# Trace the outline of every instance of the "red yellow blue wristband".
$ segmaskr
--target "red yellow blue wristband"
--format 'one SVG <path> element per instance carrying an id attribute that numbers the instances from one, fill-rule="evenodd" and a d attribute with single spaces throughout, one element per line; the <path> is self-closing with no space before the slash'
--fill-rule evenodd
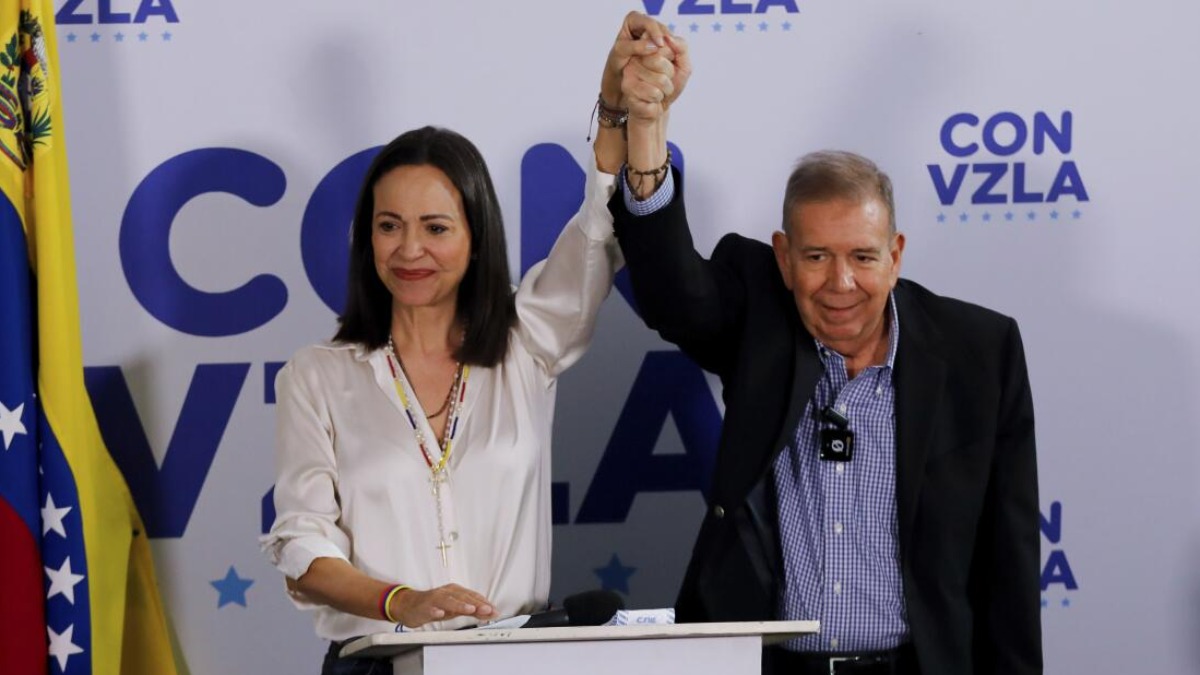
<path id="1" fill-rule="evenodd" d="M 380 602 L 380 613 L 384 619 L 393 624 L 398 623 L 398 620 L 391 615 L 390 610 L 390 605 L 393 598 L 400 591 L 409 589 L 412 587 L 402 584 L 396 584 L 386 589 L 381 595 Z"/>

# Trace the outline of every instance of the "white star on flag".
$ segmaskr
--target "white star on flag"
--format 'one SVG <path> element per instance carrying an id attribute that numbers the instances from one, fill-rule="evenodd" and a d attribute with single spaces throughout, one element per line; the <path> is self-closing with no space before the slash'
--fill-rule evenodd
<path id="1" fill-rule="evenodd" d="M 73 630 L 74 626 L 70 625 L 62 634 L 58 634 L 51 628 L 47 626 L 50 644 L 48 653 L 58 661 L 60 672 L 65 672 L 68 658 L 73 655 L 81 653 L 85 650 L 73 643 Z"/>
<path id="2" fill-rule="evenodd" d="M 24 402 L 17 406 L 14 410 L 10 410 L 4 403 L 0 402 L 0 434 L 2 434 L 4 439 L 4 450 L 8 450 L 14 437 L 18 434 L 27 434 L 27 430 L 21 420 L 22 412 L 23 414 Z"/>
<path id="3" fill-rule="evenodd" d="M 72 510 L 72 507 L 67 507 L 57 508 L 53 500 L 52 495 L 48 493 L 45 506 L 41 510 L 41 516 L 43 524 L 43 537 L 52 530 L 64 538 L 67 536 L 63 522 L 64 517 Z"/>
<path id="4" fill-rule="evenodd" d="M 68 557 L 58 571 L 48 567 L 43 568 L 50 579 L 51 583 L 47 596 L 47 601 L 59 594 L 63 594 L 72 605 L 75 601 L 74 587 L 84 579 L 84 575 L 77 575 L 72 572 L 70 558 Z"/>

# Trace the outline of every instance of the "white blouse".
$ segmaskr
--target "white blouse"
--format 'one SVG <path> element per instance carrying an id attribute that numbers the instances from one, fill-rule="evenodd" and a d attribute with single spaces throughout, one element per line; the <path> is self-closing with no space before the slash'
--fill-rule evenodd
<path id="1" fill-rule="evenodd" d="M 551 565 L 551 434 L 558 375 L 582 356 L 593 333 L 596 315 L 622 262 L 606 203 L 614 190 L 615 176 L 600 173 L 591 159 L 583 206 L 562 231 L 548 258 L 528 270 L 515 295 L 518 323 L 513 329 L 506 358 L 494 368 L 471 367 L 441 502 L 448 566 L 442 564 L 437 500 L 431 489 L 431 475 L 394 386 L 384 349 L 369 351 L 357 345 L 324 344 L 302 348 L 279 373 L 276 383 L 277 401 L 275 523 L 260 543 L 273 564 L 289 578 L 301 578 L 316 557 L 342 557 L 369 576 L 425 590 L 453 582 L 484 594 L 503 617 L 542 609 L 548 600 Z M 296 606 L 313 611 L 318 636 L 334 641 L 394 628 L 390 623 L 347 614 L 292 593 Z M 453 629 L 475 620 L 465 617 L 426 625 L 425 629 Z M 436 438 L 415 397 L 411 397 L 426 438 Z"/>

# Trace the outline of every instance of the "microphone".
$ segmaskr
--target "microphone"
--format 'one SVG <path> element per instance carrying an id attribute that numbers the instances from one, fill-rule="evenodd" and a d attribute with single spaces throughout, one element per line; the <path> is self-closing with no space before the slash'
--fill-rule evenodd
<path id="1" fill-rule="evenodd" d="M 522 628 L 530 628 L 571 626 L 590 626 L 601 625 L 612 619 L 616 612 L 624 608 L 624 601 L 616 592 L 603 590 L 592 590 L 565 597 L 562 609 L 532 614 Z"/>
<path id="2" fill-rule="evenodd" d="M 593 590 L 572 595 L 565 598 L 561 609 L 547 611 L 529 615 L 520 615 L 475 627 L 483 630 L 498 629 L 530 628 L 603 625 L 613 618 L 619 610 L 624 609 L 624 601 L 616 592 L 601 590 Z"/>

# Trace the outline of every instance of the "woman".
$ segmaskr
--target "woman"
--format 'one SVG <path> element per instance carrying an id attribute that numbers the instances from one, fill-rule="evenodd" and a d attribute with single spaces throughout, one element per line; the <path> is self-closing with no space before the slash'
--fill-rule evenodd
<path id="1" fill-rule="evenodd" d="M 343 640 L 394 628 L 448 629 L 545 607 L 550 581 L 550 444 L 557 376 L 583 354 L 620 260 L 607 207 L 625 151 L 621 128 L 610 112 L 598 131 L 582 209 L 566 226 L 547 259 L 532 268 L 513 295 L 501 217 L 491 180 L 479 151 L 458 133 L 429 127 L 405 133 L 383 149 L 371 165 L 358 200 L 352 229 L 349 298 L 333 342 L 302 349 L 277 378 L 277 518 L 262 547 L 286 578 L 295 604 L 313 610 L 318 635 L 332 642 L 323 673 L 370 672 L 372 661 L 336 658 Z M 620 101 L 621 73 L 632 54 L 653 54 L 666 31 L 658 24 L 636 14 L 628 18 L 605 68 L 601 100 Z"/>

